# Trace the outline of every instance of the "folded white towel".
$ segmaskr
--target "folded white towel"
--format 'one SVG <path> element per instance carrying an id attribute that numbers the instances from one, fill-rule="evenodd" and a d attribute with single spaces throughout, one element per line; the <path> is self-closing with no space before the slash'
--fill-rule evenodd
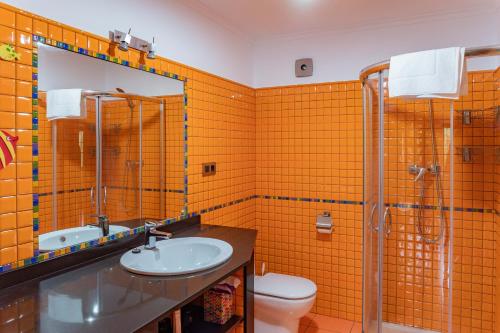
<path id="1" fill-rule="evenodd" d="M 82 89 L 60 89 L 56 90 L 49 90 L 47 93 L 47 108 L 46 106 L 48 120 L 65 119 L 67 118 L 78 119 L 86 117 L 86 109 L 84 101 L 82 97 Z"/>
<path id="2" fill-rule="evenodd" d="M 467 73 L 465 63 L 464 54 L 465 48 L 453 47 L 451 48 L 439 49 L 399 55 L 391 57 L 388 82 L 389 84 L 389 97 L 426 98 L 435 98 L 458 99 L 460 95 L 467 93 Z"/>

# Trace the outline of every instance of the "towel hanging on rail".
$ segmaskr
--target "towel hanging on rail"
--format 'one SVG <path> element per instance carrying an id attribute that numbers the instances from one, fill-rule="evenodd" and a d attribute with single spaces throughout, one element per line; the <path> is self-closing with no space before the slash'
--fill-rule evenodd
<path id="1" fill-rule="evenodd" d="M 86 106 L 85 100 L 82 96 L 82 89 L 59 89 L 55 90 L 49 90 L 47 93 L 47 120 L 66 119 L 79 119 L 86 118 Z"/>
<path id="2" fill-rule="evenodd" d="M 399 55 L 391 57 L 389 72 L 389 97 L 424 98 L 434 98 L 457 99 L 462 95 L 467 93 L 467 74 L 464 54 L 466 49 L 462 47 L 452 47 L 441 49 L 431 50 Z"/>

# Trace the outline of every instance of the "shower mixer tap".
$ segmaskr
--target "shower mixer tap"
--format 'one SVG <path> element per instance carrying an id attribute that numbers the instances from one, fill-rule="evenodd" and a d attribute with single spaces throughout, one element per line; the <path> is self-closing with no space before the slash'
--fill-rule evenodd
<path id="1" fill-rule="evenodd" d="M 431 171 L 427 168 L 416 165 L 411 165 L 409 168 L 409 173 L 416 176 L 414 180 L 416 182 L 423 178 L 427 172 Z"/>
<path id="2" fill-rule="evenodd" d="M 416 165 L 411 165 L 408 169 L 409 173 L 416 176 L 414 180 L 416 182 L 423 178 L 424 177 L 426 173 L 430 173 L 434 175 L 438 174 L 440 170 L 440 169 L 439 165 L 435 164 L 434 164 L 427 168 L 414 164 Z"/>

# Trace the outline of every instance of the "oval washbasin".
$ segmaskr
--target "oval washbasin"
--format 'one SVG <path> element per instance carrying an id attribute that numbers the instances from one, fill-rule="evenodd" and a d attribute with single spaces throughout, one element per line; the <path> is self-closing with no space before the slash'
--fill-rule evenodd
<path id="1" fill-rule="evenodd" d="M 231 245 L 224 241 L 210 238 L 194 237 L 189 237 L 158 241 L 156 244 L 156 249 L 150 250 L 144 248 L 144 246 L 139 247 L 140 253 L 133 253 L 131 249 L 123 255 L 120 260 L 121 265 L 126 269 L 135 273 L 147 275 L 163 276 L 187 274 L 209 269 L 221 264 L 228 260 L 232 256 L 233 249 Z"/>
<path id="2" fill-rule="evenodd" d="M 83 227 L 79 227 L 64 229 L 39 235 L 39 250 L 44 252 L 48 251 L 52 251 L 84 242 L 95 240 L 103 236 L 101 229 L 94 226 L 85 226 Z M 109 225 L 109 235 L 130 230 L 129 228 L 123 226 L 113 225 Z"/>

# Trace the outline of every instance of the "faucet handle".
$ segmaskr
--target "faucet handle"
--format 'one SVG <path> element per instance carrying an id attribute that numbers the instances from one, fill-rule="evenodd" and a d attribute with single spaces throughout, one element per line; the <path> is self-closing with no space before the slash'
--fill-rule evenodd
<path id="1" fill-rule="evenodd" d="M 150 220 L 146 220 L 144 226 L 145 230 L 150 230 L 155 228 L 159 225 L 154 221 Z"/>
<path id="2" fill-rule="evenodd" d="M 88 217 L 97 218 L 100 220 L 109 220 L 108 216 L 106 215 L 91 214 L 92 215 L 88 215 L 90 216 Z"/>
<path id="3" fill-rule="evenodd" d="M 98 217 L 99 221 L 105 222 L 109 222 L 109 219 L 107 215 L 99 215 Z"/>

